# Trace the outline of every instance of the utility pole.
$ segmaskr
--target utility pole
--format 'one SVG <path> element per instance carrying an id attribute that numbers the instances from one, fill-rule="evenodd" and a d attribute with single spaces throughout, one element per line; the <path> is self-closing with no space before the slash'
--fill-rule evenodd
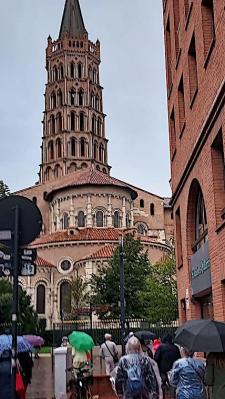
<path id="1" fill-rule="evenodd" d="M 120 268 L 120 323 L 121 327 L 122 347 L 122 355 L 126 354 L 125 353 L 125 334 L 126 336 L 125 327 L 125 285 L 124 266 L 124 245 L 123 236 L 121 233 L 119 240 L 119 248 Z"/>

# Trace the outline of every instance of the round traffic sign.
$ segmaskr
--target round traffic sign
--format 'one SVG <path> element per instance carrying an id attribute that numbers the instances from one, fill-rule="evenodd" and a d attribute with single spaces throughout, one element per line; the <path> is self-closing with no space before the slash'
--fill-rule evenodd
<path id="1" fill-rule="evenodd" d="M 10 195 L 12 196 L 5 197 L 0 200 L 0 231 L 11 231 L 13 235 L 15 219 L 15 208 L 18 207 L 19 213 L 19 246 L 24 245 L 29 243 L 33 241 L 40 233 L 42 226 L 42 217 L 41 213 L 39 209 L 34 202 L 25 197 L 14 195 Z M 11 245 L 11 239 L 7 239 L 1 242 L 6 245 Z"/>

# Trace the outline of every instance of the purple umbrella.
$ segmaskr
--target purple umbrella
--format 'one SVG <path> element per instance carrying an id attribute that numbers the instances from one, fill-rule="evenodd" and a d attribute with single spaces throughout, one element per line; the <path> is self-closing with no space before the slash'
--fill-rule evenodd
<path id="1" fill-rule="evenodd" d="M 34 335 L 24 335 L 23 337 L 34 347 L 40 347 L 44 345 L 44 339 L 42 337 Z"/>

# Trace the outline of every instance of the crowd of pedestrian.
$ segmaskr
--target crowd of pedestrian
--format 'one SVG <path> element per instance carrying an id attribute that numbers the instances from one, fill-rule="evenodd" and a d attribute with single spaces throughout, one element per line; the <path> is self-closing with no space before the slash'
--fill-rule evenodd
<path id="1" fill-rule="evenodd" d="M 101 346 L 100 356 L 104 359 L 106 368 L 106 374 L 111 376 L 112 383 L 118 397 L 125 399 L 164 399 L 169 392 L 170 397 L 175 399 L 207 399 L 209 391 L 211 392 L 210 399 L 225 399 L 225 353 L 208 353 L 206 360 L 197 358 L 194 352 L 174 344 L 170 335 L 166 335 L 162 340 L 157 339 L 151 342 L 147 343 L 138 338 L 132 333 L 130 333 L 126 345 L 126 354 L 117 362 L 118 353 L 116 345 L 112 340 L 111 334 L 105 334 L 105 341 Z"/>

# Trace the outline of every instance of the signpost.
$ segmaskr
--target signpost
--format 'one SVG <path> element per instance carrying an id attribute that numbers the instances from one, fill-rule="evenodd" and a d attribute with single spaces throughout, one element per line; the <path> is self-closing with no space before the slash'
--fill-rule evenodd
<path id="1" fill-rule="evenodd" d="M 123 237 L 121 234 L 119 245 L 120 268 L 120 321 L 121 325 L 122 347 L 122 355 L 126 354 L 125 353 L 125 338 L 126 334 L 125 329 L 125 284 L 124 265 L 124 246 Z"/>
<path id="2" fill-rule="evenodd" d="M 40 233 L 42 225 L 42 217 L 40 211 L 34 202 L 24 197 L 18 196 L 12 196 L 6 197 L 0 200 L 0 243 L 10 248 L 11 252 L 10 258 L 5 258 L 4 249 L 2 250 L 3 255 L 0 260 L 0 273 L 7 275 L 13 275 L 13 293 L 12 316 L 12 393 L 11 398 L 16 399 L 16 371 L 17 349 L 17 328 L 18 306 L 18 277 L 20 273 L 35 273 L 35 268 L 33 262 L 32 253 L 28 254 L 23 249 L 20 255 L 20 248 L 25 245 L 33 241 Z"/>

